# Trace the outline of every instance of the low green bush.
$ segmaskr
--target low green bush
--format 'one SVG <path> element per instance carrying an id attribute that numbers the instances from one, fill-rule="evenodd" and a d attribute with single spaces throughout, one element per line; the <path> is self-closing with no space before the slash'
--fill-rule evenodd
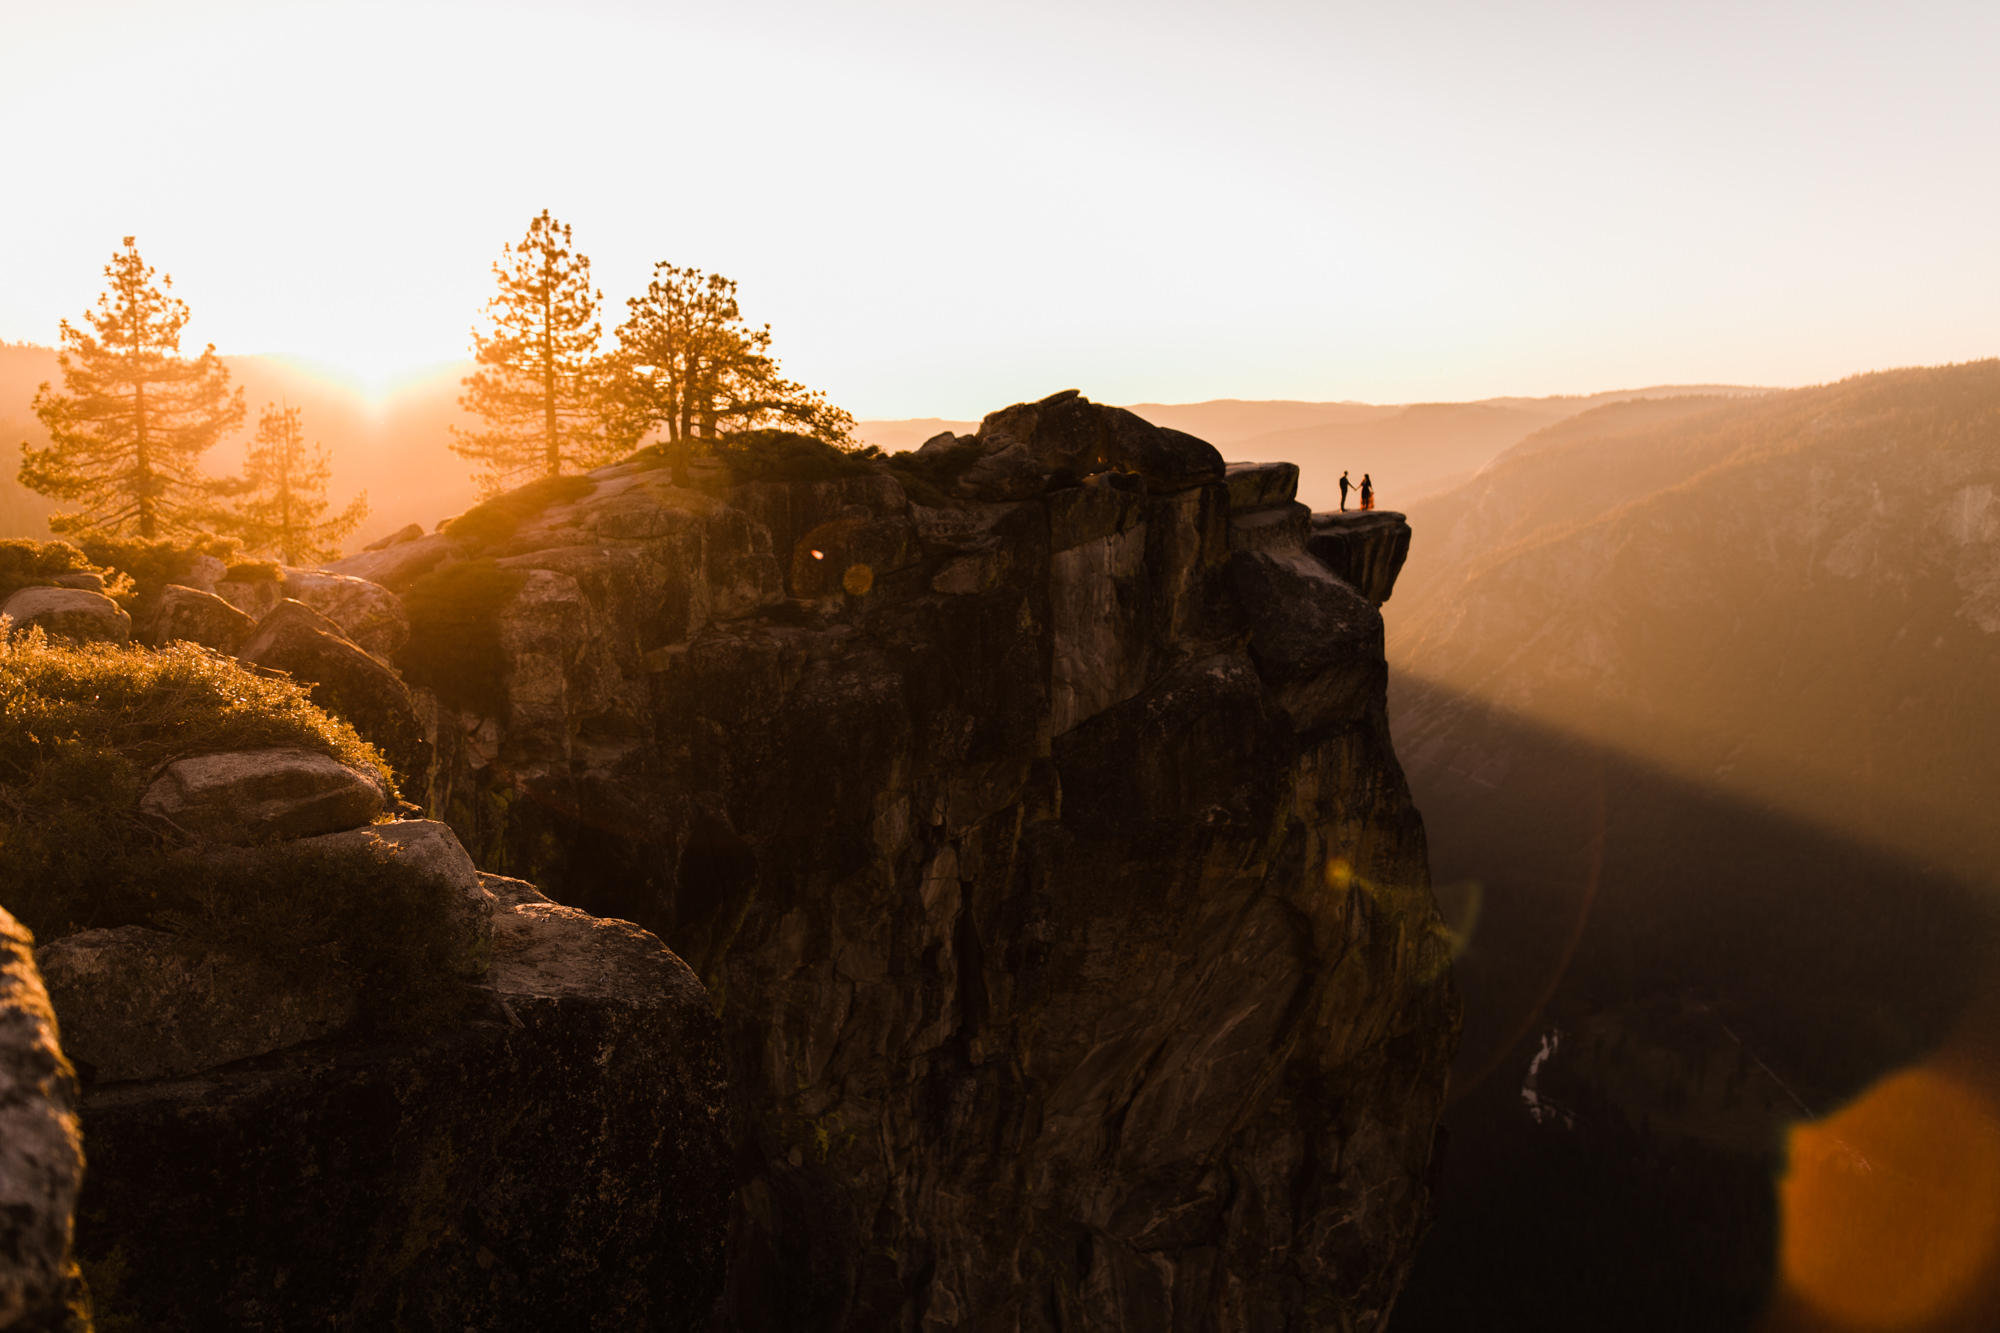
<path id="1" fill-rule="evenodd" d="M 431 688 L 446 702 L 491 717 L 506 714 L 505 660 L 500 640 L 499 611 L 525 585 L 525 573 L 501 567 L 491 557 L 445 564 L 416 580 L 402 597 L 410 619 L 410 637 L 396 659 L 409 684 Z"/>
<path id="2" fill-rule="evenodd" d="M 139 817 L 138 802 L 147 784 L 171 761 L 191 755 L 278 746 L 308 749 L 389 776 L 381 757 L 351 727 L 310 704 L 303 685 L 255 674 L 227 658 L 187 643 L 152 652 L 132 647 L 55 641 L 35 629 L 0 637 L 0 887 L 5 906 L 44 942 L 76 930 L 142 924 L 198 938 L 208 945 L 262 959 L 295 976 L 338 968 L 362 980 L 366 1022 L 391 1025 L 431 1015 L 449 989 L 445 962 L 452 946 L 450 889 L 388 856 L 336 856 L 321 848 L 280 844 L 219 856 L 183 845 Z"/>

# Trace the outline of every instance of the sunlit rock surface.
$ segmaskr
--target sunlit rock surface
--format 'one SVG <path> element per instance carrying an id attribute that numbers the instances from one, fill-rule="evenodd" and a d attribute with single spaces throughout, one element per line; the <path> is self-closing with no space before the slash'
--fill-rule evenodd
<path id="1" fill-rule="evenodd" d="M 1433 1134 L 1459 1018 L 1427 875 L 1424 836 L 1385 730 L 1380 587 L 1353 588 L 1307 554 L 1293 468 L 1231 476 L 1208 445 L 1069 394 L 995 413 L 975 438 L 931 441 L 925 471 L 755 483 L 697 465 L 686 488 L 648 457 L 592 473 L 592 493 L 536 512 L 482 550 L 437 533 L 341 563 L 340 570 L 402 585 L 475 555 L 526 576 L 492 628 L 503 686 L 496 709 L 446 681 L 419 702 L 435 720 L 439 762 L 433 802 L 485 867 L 533 877 L 558 899 L 654 928 L 701 973 L 722 1013 L 739 1141 L 726 1322 L 737 1329 L 1382 1328 L 1432 1208 Z"/>

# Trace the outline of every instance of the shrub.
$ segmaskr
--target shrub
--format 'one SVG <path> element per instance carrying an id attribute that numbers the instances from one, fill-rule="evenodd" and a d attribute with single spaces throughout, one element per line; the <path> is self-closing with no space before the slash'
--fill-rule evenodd
<path id="1" fill-rule="evenodd" d="M 0 540 L 0 604 L 22 587 L 47 583 L 58 575 L 74 572 L 100 572 L 80 548 L 63 541 L 40 542 L 27 539 Z"/>
<path id="2" fill-rule="evenodd" d="M 753 482 L 814 482 L 879 472 L 883 455 L 874 445 L 847 451 L 811 436 L 779 429 L 759 429 L 731 433 L 710 444 L 709 457 L 724 468 L 723 476 L 708 484 L 723 488 Z"/>
<path id="3" fill-rule="evenodd" d="M 0 637 L 0 877 L 9 909 L 43 941 L 80 929 L 144 923 L 265 960 L 290 973 L 342 968 L 362 978 L 368 1017 L 378 1023 L 427 1012 L 444 989 L 444 960 L 451 946 L 449 888 L 393 860 L 336 857 L 323 849 L 281 844 L 218 857 L 182 847 L 140 818 L 137 806 L 146 784 L 174 758 L 279 745 L 312 750 L 389 776 L 380 758 L 348 725 L 311 705 L 301 685 L 254 674 L 229 659 L 187 643 L 154 652 L 122 646 L 53 642 L 35 629 Z"/>
<path id="4" fill-rule="evenodd" d="M 491 717 L 505 715 L 508 702 L 505 685 L 505 662 L 498 622 L 499 610 L 523 587 L 526 575 L 503 567 L 489 557 L 446 564 L 417 579 L 402 597 L 410 618 L 410 636 L 397 659 L 407 681 L 434 689 L 444 701 Z"/>
<path id="5" fill-rule="evenodd" d="M 968 438 L 960 440 L 950 446 L 925 453 L 910 451 L 893 454 L 887 460 L 888 470 L 904 487 L 911 500 L 928 507 L 945 507 L 956 503 L 950 496 L 951 487 L 983 454 L 976 441 Z"/>
<path id="6" fill-rule="evenodd" d="M 501 544 L 513 535 L 524 521 L 558 504 L 572 503 L 589 495 L 597 485 L 590 477 L 579 475 L 560 475 L 540 478 L 483 502 L 443 525 L 443 531 L 469 550 L 476 552 Z"/>
<path id="7" fill-rule="evenodd" d="M 134 539 L 82 538 L 82 552 L 98 565 L 117 572 L 115 580 L 107 579 L 107 591 L 123 604 L 137 626 L 146 624 L 162 589 L 171 584 L 185 584 L 199 559 L 210 556 L 227 564 L 237 559 L 241 546 L 235 539 L 204 534 L 189 538 L 144 540 Z"/>

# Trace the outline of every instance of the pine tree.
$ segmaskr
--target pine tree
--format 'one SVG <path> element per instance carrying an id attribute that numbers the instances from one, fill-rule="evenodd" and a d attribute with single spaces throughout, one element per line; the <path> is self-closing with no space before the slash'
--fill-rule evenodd
<path id="1" fill-rule="evenodd" d="M 742 317 L 733 280 L 660 262 L 645 296 L 628 300 L 629 316 L 617 331 L 615 404 L 619 435 L 630 444 L 655 431 L 664 433 L 677 482 L 685 480 L 685 463 L 700 443 L 731 432 L 773 425 L 794 428 L 845 448 L 852 446 L 853 417 L 828 402 L 824 395 L 782 378 L 777 360 L 770 355 L 770 326 L 752 327 Z"/>
<path id="2" fill-rule="evenodd" d="M 242 538 L 246 549 L 253 553 L 276 552 L 288 566 L 314 563 L 339 556 L 341 542 L 370 511 L 364 491 L 335 516 L 325 519 L 330 462 L 326 447 L 315 444 L 309 454 L 302 432 L 300 409 L 268 403 L 261 413 L 255 439 L 246 455 L 243 477 L 230 488 L 239 497 L 221 523 L 227 531 Z"/>
<path id="3" fill-rule="evenodd" d="M 602 294 L 590 286 L 590 260 L 572 249 L 571 229 L 544 212 L 532 221 L 520 247 L 505 246 L 502 261 L 492 267 L 500 289 L 487 305 L 491 333 L 473 332 L 473 349 L 480 368 L 465 379 L 460 405 L 486 419 L 484 431 L 453 430 L 452 450 L 481 466 L 476 478 L 487 496 L 536 475 L 558 475 L 566 466 L 587 468 L 610 460 L 617 448 L 606 435 L 601 414 L 598 347 L 602 332 L 596 316 Z"/>
<path id="4" fill-rule="evenodd" d="M 242 391 L 229 392 L 227 371 L 210 344 L 192 361 L 180 356 L 180 335 L 190 315 L 186 304 L 171 295 L 172 277 L 154 283 L 155 271 L 140 258 L 131 236 L 104 271 L 110 286 L 84 318 L 87 330 L 61 322 L 63 394 L 42 383 L 32 407 L 49 432 L 50 444 L 38 450 L 23 442 L 19 482 L 42 495 L 79 504 L 75 510 L 50 517 L 50 528 L 57 533 L 152 538 L 198 531 L 214 514 L 214 483 L 199 470 L 199 457 L 244 418 Z"/>

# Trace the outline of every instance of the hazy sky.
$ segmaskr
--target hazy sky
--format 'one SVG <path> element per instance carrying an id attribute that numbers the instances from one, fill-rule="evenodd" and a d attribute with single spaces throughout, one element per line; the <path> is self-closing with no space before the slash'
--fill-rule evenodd
<path id="1" fill-rule="evenodd" d="M 1294 397 L 1393 401 L 1583 391 L 1666 381 L 1800 384 L 1875 368 L 2000 354 L 2000 172 L 1995 172 L 2000 4 L 1799 3 L 1066 3 L 328 4 L 0 2 L 0 338 L 48 342 L 96 298 L 105 261 L 128 232 L 195 310 L 191 334 L 228 352 L 295 352 L 371 377 L 462 355 L 501 248 L 544 206 L 575 227 L 615 323 L 658 259 L 737 278 L 747 315 L 772 324 L 785 369 L 863 416 L 965 416 L 1071 385 L 1105 401 Z"/>

